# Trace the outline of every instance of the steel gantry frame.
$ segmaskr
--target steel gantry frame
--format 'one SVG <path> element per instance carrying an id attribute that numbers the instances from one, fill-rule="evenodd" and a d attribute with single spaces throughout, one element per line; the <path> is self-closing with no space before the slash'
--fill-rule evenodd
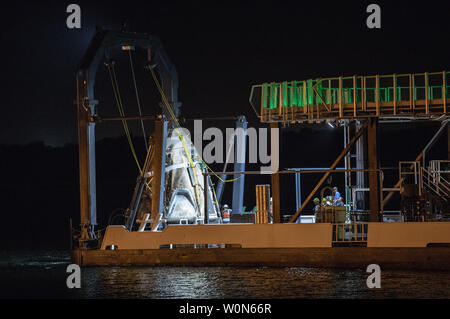
<path id="1" fill-rule="evenodd" d="M 384 189 L 391 192 L 383 199 L 380 173 L 377 138 L 379 122 L 398 122 L 420 120 L 435 120 L 445 122 L 415 161 L 425 161 L 425 154 L 443 131 L 450 113 L 448 106 L 450 99 L 448 71 L 401 74 L 320 78 L 301 81 L 292 81 L 264 83 L 252 86 L 249 101 L 260 121 L 278 128 L 278 123 L 289 125 L 300 123 L 327 123 L 333 126 L 339 124 L 344 125 L 344 149 L 330 168 L 306 199 L 302 201 L 300 195 L 296 193 L 297 212 L 291 217 L 290 222 L 294 222 L 316 191 L 325 180 L 338 161 L 344 160 L 345 178 L 345 197 L 348 204 L 350 195 L 348 191 L 353 182 L 350 176 L 350 171 L 356 171 L 356 179 L 354 185 L 357 189 L 369 189 L 369 207 L 366 206 L 364 193 L 359 192 L 353 197 L 353 206 L 364 210 L 370 208 L 370 221 L 380 221 L 384 206 L 398 188 L 401 180 L 392 188 Z M 272 176 L 272 190 L 276 199 L 279 195 L 277 173 Z M 354 122 L 357 133 L 351 138 L 349 122 Z M 363 170 L 367 164 L 368 184 L 367 187 Z M 350 154 L 349 148 L 356 143 L 355 154 Z M 351 158 L 355 158 L 354 170 L 351 169 Z M 297 190 L 299 185 L 298 174 L 296 174 Z M 274 216 L 277 209 L 274 202 Z M 362 134 L 362 127 L 366 133 Z"/>
<path id="2" fill-rule="evenodd" d="M 181 104 L 178 100 L 178 74 L 173 64 L 167 56 L 159 39 L 152 35 L 136 33 L 98 29 L 89 47 L 80 64 L 76 74 L 77 90 L 77 109 L 79 152 L 79 162 L 81 234 L 80 239 L 81 247 L 84 242 L 97 238 L 94 229 L 97 224 L 95 145 L 95 125 L 99 118 L 97 112 L 98 101 L 94 98 L 94 88 L 96 75 L 98 67 L 110 49 L 118 47 L 138 47 L 147 51 L 148 57 L 148 67 L 155 67 L 159 73 L 163 91 L 176 116 L 179 115 Z M 153 181 L 164 176 L 164 165 L 160 165 L 160 170 L 154 174 Z M 168 117 L 168 111 L 161 102 L 162 113 Z M 160 194 L 161 199 L 164 194 Z M 163 186 L 160 191 L 163 192 Z"/>

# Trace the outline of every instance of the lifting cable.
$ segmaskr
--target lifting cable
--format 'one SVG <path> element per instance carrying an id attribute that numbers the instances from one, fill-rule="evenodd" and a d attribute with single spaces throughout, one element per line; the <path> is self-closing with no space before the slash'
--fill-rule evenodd
<path id="1" fill-rule="evenodd" d="M 145 128 L 142 117 L 142 113 L 141 109 L 140 100 L 138 92 L 136 80 L 133 63 L 132 59 L 131 50 L 128 50 L 130 63 L 135 92 L 136 94 L 137 103 L 140 119 L 142 131 L 143 132 L 144 144 L 146 148 L 147 152 L 148 151 L 148 147 L 147 142 Z"/>
<path id="2" fill-rule="evenodd" d="M 181 127 L 169 103 L 168 102 L 166 97 L 161 87 L 154 71 L 152 67 L 150 66 L 149 68 L 152 74 L 152 76 L 159 91 L 162 97 L 163 101 L 163 102 L 168 110 L 171 117 L 174 122 L 178 128 Z M 240 178 L 240 177 L 228 180 L 224 180 L 211 169 L 204 161 L 200 154 L 200 157 L 199 155 L 201 161 L 209 171 L 221 181 L 224 182 L 232 182 Z M 186 152 L 187 152 L 187 148 L 183 140 L 183 136 L 182 135 L 178 130 L 176 127 L 176 131 L 180 138 L 182 142 Z M 189 154 L 187 154 L 189 160 L 192 162 L 192 161 Z M 193 162 L 191 165 L 192 166 Z"/>
<path id="3" fill-rule="evenodd" d="M 186 144 L 183 139 L 183 137 L 178 128 L 180 127 L 178 120 L 175 115 L 162 89 L 154 71 L 152 67 L 149 66 L 153 79 L 155 83 L 163 101 L 175 125 L 175 130 L 179 136 L 179 138 L 182 143 L 185 152 L 192 170 L 194 176 L 197 205 L 200 211 L 200 201 L 198 185 L 199 185 L 198 179 L 197 175 L 195 171 L 195 165 L 193 161 L 187 148 Z"/>
<path id="4" fill-rule="evenodd" d="M 120 93 L 117 79 L 115 71 L 114 64 L 111 69 L 111 63 L 105 63 L 108 69 L 113 89 L 113 91 L 120 116 L 125 117 L 125 114 L 121 97 Z M 147 168 L 147 160 L 149 155 L 152 150 L 151 148 L 147 148 L 147 153 L 146 160 L 144 163 L 144 169 L 141 169 L 135 150 L 134 145 L 132 141 L 131 136 L 128 125 L 126 120 L 122 120 L 123 127 L 134 159 L 137 165 L 139 171 L 142 177 L 144 175 Z M 151 191 L 150 183 L 151 181 L 146 182 L 146 187 Z"/>
<path id="5" fill-rule="evenodd" d="M 116 75 L 115 71 L 114 64 L 113 64 L 111 69 L 111 63 L 107 62 L 109 63 L 105 63 L 108 69 L 113 89 L 113 91 L 120 116 L 125 117 L 125 115 L 119 89 Z M 126 120 L 122 120 L 122 124 L 132 153 L 134 159 L 141 175 L 143 173 L 137 157 L 133 143 L 131 137 L 128 125 Z"/>
<path id="6" fill-rule="evenodd" d="M 198 179 L 195 170 L 195 165 L 191 157 L 186 144 L 181 133 L 180 133 L 179 128 L 181 127 L 169 103 L 152 67 L 149 67 L 154 81 L 165 105 L 175 125 L 175 130 L 179 136 L 180 140 L 181 141 L 193 173 L 196 185 L 195 186 L 197 205 L 200 208 L 200 202 L 198 186 Z M 114 67 L 114 63 L 112 63 L 112 68 L 110 62 L 104 64 L 107 66 L 116 102 L 120 116 L 125 117 L 125 114 L 119 88 L 115 69 Z M 141 175 L 145 173 L 140 166 L 132 140 L 129 128 L 126 120 L 122 120 L 122 124 L 134 159 Z M 139 114 L 142 118 L 142 113 L 139 98 L 131 53 L 129 52 L 130 63 L 139 112 Z M 199 158 L 206 168 L 222 182 L 232 182 L 240 178 L 240 177 L 228 180 L 224 180 L 211 169 L 202 158 L 200 155 Z M 145 145 L 146 147 L 148 157 L 150 150 L 147 145 L 145 129 L 142 119 L 141 120 L 141 127 L 143 132 Z M 218 205 L 217 198 L 214 189 L 213 190 L 216 203 Z M 150 189 L 149 183 L 146 183 L 146 187 Z"/>
<path id="7" fill-rule="evenodd" d="M 197 176 L 195 172 L 195 165 L 192 160 L 186 144 L 184 141 L 183 136 L 180 132 L 178 128 L 181 127 L 176 116 L 175 115 L 170 104 L 169 103 L 152 67 L 153 66 L 149 66 L 153 79 L 155 83 L 163 101 L 175 125 L 175 130 L 179 136 L 180 141 L 181 141 L 187 157 L 191 166 L 194 177 L 195 183 L 196 183 L 195 188 L 198 208 L 200 206 L 199 203 L 200 203 L 198 191 L 198 180 Z M 232 182 L 240 178 L 240 177 L 234 179 L 228 180 L 224 180 L 211 169 L 202 158 L 200 153 L 199 158 L 208 170 L 214 174 L 220 181 L 225 182 Z M 215 192 L 214 187 L 212 187 L 212 190 L 216 204 L 219 205 Z M 208 198 L 204 198 L 205 202 Z M 207 214 L 207 212 L 204 213 Z"/>

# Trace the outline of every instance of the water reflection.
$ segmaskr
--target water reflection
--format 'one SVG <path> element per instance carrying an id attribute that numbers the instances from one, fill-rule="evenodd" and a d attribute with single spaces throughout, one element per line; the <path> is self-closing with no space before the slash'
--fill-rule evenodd
<path id="1" fill-rule="evenodd" d="M 367 273 L 363 270 L 304 268 L 250 268 L 216 267 L 132 267 L 130 268 L 84 268 L 84 277 L 85 297 L 94 298 L 272 298 L 450 298 L 450 272 L 412 272 L 390 271 L 382 272 L 382 289 L 368 289 L 366 285 Z"/>
<path id="2" fill-rule="evenodd" d="M 96 267 L 82 268 L 82 289 L 68 289 L 66 285 L 66 268 L 71 259 L 66 252 L 44 252 L 0 253 L 0 298 L 7 298 L 141 298 L 314 298 L 450 298 L 450 271 L 381 271 L 381 289 L 369 289 L 365 286 L 368 275 L 364 269 L 329 269 L 294 267 L 278 268 L 256 267 L 241 268 L 233 267 Z"/>
<path id="3" fill-rule="evenodd" d="M 98 297 L 117 298 L 215 298 L 213 296 L 220 296 L 216 287 L 217 282 L 213 272 L 206 268 L 195 268 L 149 267 L 97 267 L 93 268 L 83 268 L 82 287 L 85 287 L 85 293 L 88 298 Z"/>

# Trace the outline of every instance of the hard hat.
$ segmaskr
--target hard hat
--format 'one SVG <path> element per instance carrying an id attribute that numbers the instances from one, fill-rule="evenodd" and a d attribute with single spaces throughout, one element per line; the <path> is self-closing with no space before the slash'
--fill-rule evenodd
<path id="1" fill-rule="evenodd" d="M 227 204 L 225 204 L 224 203 L 223 208 L 229 208 Z"/>
<path id="2" fill-rule="evenodd" d="M 316 197 L 316 199 L 315 197 L 313 201 L 316 202 L 320 202 L 320 199 Z"/>

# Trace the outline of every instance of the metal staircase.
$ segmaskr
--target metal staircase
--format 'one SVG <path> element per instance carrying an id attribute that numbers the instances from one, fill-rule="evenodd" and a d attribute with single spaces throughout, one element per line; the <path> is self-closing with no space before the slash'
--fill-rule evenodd
<path id="1" fill-rule="evenodd" d="M 421 174 L 421 183 L 423 188 L 430 192 L 439 199 L 448 203 L 450 203 L 450 182 L 446 180 L 443 176 L 437 176 L 436 172 L 433 172 L 430 167 L 427 169 L 422 167 Z"/>
<path id="2" fill-rule="evenodd" d="M 403 162 L 399 162 L 399 170 L 400 178 L 402 182 L 400 190 L 401 200 L 401 211 L 405 221 L 430 221 L 450 218 L 450 161 L 438 160 L 430 161 L 429 167 L 423 167 L 419 161 Z"/>

